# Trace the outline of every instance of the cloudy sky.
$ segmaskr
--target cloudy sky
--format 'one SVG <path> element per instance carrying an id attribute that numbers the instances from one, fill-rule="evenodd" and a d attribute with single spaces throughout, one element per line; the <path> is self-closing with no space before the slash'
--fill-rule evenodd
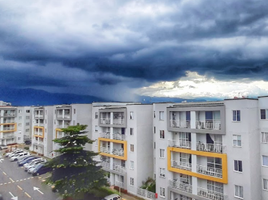
<path id="1" fill-rule="evenodd" d="M 100 97 L 108 97 L 115 100 L 132 100 L 136 94 L 140 95 L 189 98 L 204 97 L 211 97 L 230 98 L 241 95 L 250 97 L 268 94 L 268 0 L 224 0 L 220 1 L 198 0 L 97 0 L 22 0 L 0 0 L 0 87 L 10 86 L 17 88 L 29 88 L 40 89 L 52 92 L 94 95 Z"/>

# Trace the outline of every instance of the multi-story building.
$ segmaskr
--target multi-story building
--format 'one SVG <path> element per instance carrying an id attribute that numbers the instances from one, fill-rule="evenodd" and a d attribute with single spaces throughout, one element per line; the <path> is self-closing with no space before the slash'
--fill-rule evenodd
<path id="1" fill-rule="evenodd" d="M 52 155 L 52 148 L 53 128 L 53 106 L 42 106 L 40 107 L 35 107 L 33 108 L 32 127 L 32 141 L 31 150 L 37 153 L 38 154 L 43 155 L 47 157 L 51 157 Z"/>
<path id="2" fill-rule="evenodd" d="M 17 143 L 24 143 L 24 141 L 28 140 L 28 141 L 32 139 L 32 117 L 33 107 L 28 106 L 25 106 L 21 107 L 17 107 L 17 116 L 16 120 L 17 124 L 17 130 L 16 139 Z"/>
<path id="3" fill-rule="evenodd" d="M 53 126 L 53 139 L 60 138 L 64 136 L 65 134 L 66 133 L 62 132 L 62 128 L 66 128 L 69 126 L 73 126 L 79 124 L 83 125 L 87 125 L 86 131 L 89 138 L 91 138 L 91 125 L 92 119 L 91 121 L 92 111 L 92 105 L 90 104 L 72 104 L 70 105 L 60 105 L 54 106 L 53 110 L 53 117 L 54 121 Z M 60 147 L 57 143 L 53 143 L 53 151 L 58 149 Z M 91 145 L 86 145 L 85 149 L 87 150 L 91 150 Z M 54 152 L 55 155 L 59 155 L 58 154 Z"/>
<path id="4" fill-rule="evenodd" d="M 185 103 L 173 104 L 164 103 L 154 104 L 154 120 L 153 124 L 154 128 L 155 155 L 155 163 L 156 191 L 159 195 L 159 199 L 184 200 L 190 200 L 194 199 L 203 200 L 248 199 L 261 199 L 261 182 L 259 173 L 260 169 L 258 118 L 258 101 L 255 99 L 233 99 L 219 102 Z"/>
<path id="5" fill-rule="evenodd" d="M 12 106 L 9 106 L 3 102 L 2 103 L 3 106 L 0 106 L 0 139 L 1 145 L 8 145 L 17 143 L 16 138 L 17 124 L 16 120 L 17 112 L 17 108 Z"/>
<path id="6" fill-rule="evenodd" d="M 140 186 L 142 186 L 142 182 L 148 178 L 153 176 L 153 150 L 152 141 L 153 137 L 152 132 L 152 105 L 146 105 L 126 103 L 112 104 L 93 104 L 92 111 L 92 132 L 93 138 L 96 142 L 92 149 L 100 154 L 99 160 L 100 159 L 103 169 L 109 172 L 109 180 L 110 184 L 118 187 L 122 190 L 125 190 L 133 194 L 137 194 Z"/>

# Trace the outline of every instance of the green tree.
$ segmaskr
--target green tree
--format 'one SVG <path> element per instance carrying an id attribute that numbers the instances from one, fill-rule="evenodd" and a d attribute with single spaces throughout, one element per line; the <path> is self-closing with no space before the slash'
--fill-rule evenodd
<path id="1" fill-rule="evenodd" d="M 94 161 L 93 157 L 99 154 L 91 151 L 85 151 L 84 147 L 86 143 L 92 144 L 94 141 L 88 138 L 85 130 L 87 126 L 85 125 L 78 125 L 76 126 L 70 126 L 67 128 L 63 128 L 62 130 L 65 134 L 65 136 L 61 138 L 55 139 L 53 141 L 61 146 L 56 152 L 60 152 L 60 156 L 54 158 L 48 162 L 47 166 L 52 168 L 52 174 L 50 178 L 48 178 L 47 182 L 52 183 L 57 191 L 64 197 L 75 197 L 83 193 L 89 192 L 90 190 L 102 187 L 107 185 L 107 181 L 105 177 L 105 173 L 98 164 L 98 162 Z"/>

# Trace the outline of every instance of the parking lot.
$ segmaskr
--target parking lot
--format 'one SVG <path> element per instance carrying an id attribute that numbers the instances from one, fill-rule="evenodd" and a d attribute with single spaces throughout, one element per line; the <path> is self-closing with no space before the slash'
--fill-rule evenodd
<path id="1" fill-rule="evenodd" d="M 9 159 L 3 156 L 0 160 L 0 192 L 3 196 L 4 200 L 10 199 L 17 200 L 28 200 L 32 199 L 37 200 L 54 200 L 59 199 L 56 193 L 53 193 L 50 187 L 43 183 L 42 184 L 42 180 L 49 175 L 45 174 L 38 176 L 33 176 L 24 171 L 23 167 L 18 167 L 17 162 L 10 162 Z"/>

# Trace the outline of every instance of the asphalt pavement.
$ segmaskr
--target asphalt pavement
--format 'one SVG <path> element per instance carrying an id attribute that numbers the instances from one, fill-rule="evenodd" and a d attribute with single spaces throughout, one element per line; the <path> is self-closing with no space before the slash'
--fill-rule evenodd
<path id="1" fill-rule="evenodd" d="M 4 200 L 53 200 L 60 199 L 56 193 L 52 192 L 51 188 L 47 185 L 41 182 L 47 176 L 46 174 L 39 176 L 33 176 L 24 171 L 23 167 L 18 167 L 17 162 L 10 162 L 9 159 L 2 156 L 0 159 L 0 192 L 3 196 Z"/>

